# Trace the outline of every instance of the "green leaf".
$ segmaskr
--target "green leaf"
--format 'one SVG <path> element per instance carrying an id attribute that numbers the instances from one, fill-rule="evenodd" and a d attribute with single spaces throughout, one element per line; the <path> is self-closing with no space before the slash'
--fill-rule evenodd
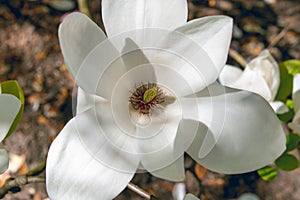
<path id="1" fill-rule="evenodd" d="M 23 92 L 17 81 L 13 80 L 8 80 L 10 81 L 7 81 L 0 83 L 1 91 L 4 94 L 10 94 L 16 96 L 21 102 L 21 107 L 15 119 L 6 136 L 6 138 L 10 136 L 17 126 L 23 114 L 24 106 L 24 101 L 25 103 Z"/>
<path id="2" fill-rule="evenodd" d="M 288 107 L 289 111 L 285 113 L 281 114 L 277 114 L 277 117 L 283 122 L 287 122 L 293 119 L 294 115 L 295 115 L 294 111 L 295 110 L 290 108 L 290 107 Z"/>
<path id="3" fill-rule="evenodd" d="M 298 73 L 300 73 L 300 60 L 293 59 L 291 60 L 285 61 L 284 63 L 285 67 L 290 75 L 294 76 Z"/>
<path id="4" fill-rule="evenodd" d="M 265 166 L 267 167 L 264 167 L 258 170 L 257 171 L 259 175 L 263 180 L 268 181 L 275 179 L 276 175 L 277 177 L 277 173 L 276 171 L 273 167 L 269 166 Z"/>
<path id="5" fill-rule="evenodd" d="M 292 92 L 293 78 L 293 77 L 288 71 L 285 64 L 284 64 L 285 62 L 279 64 L 280 76 L 280 83 L 279 88 L 277 94 L 275 98 L 276 100 L 283 101 L 283 103 Z"/>
<path id="6" fill-rule="evenodd" d="M 287 133 L 286 140 L 287 138 L 286 143 L 286 148 L 287 146 L 286 152 L 292 151 L 292 150 L 296 149 L 300 141 L 300 136 L 298 134 L 290 133 L 288 135 Z"/>
<path id="7" fill-rule="evenodd" d="M 297 159 L 294 155 L 283 153 L 280 157 L 275 160 L 275 164 L 282 170 L 287 171 L 291 171 L 297 168 L 298 168 L 299 164 Z"/>

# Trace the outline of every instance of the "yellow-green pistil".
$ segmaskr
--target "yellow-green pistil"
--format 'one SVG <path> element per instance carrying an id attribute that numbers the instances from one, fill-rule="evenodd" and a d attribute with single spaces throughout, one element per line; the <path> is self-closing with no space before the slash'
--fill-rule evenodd
<path id="1" fill-rule="evenodd" d="M 149 114 L 152 108 L 159 105 L 160 104 L 164 103 L 165 99 L 165 96 L 160 88 L 154 83 L 150 83 L 146 84 L 143 84 L 135 89 L 135 90 L 132 94 L 129 99 L 130 105 L 131 103 L 132 108 L 138 111 L 143 114 Z"/>

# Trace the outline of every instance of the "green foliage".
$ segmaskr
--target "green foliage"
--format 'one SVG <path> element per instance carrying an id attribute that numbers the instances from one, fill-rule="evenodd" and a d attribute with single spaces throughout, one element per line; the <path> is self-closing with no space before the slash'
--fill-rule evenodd
<path id="1" fill-rule="evenodd" d="M 287 146 L 286 152 L 292 151 L 292 150 L 296 149 L 300 141 L 300 136 L 297 134 L 293 133 L 289 133 L 288 135 L 287 133 L 286 140 L 287 138 L 286 143 L 286 148 Z"/>
<path id="2" fill-rule="evenodd" d="M 1 90 L 3 94 L 10 94 L 16 96 L 21 102 L 21 107 L 15 119 L 6 136 L 6 138 L 10 136 L 10 135 L 14 130 L 17 126 L 22 116 L 24 108 L 24 101 L 25 103 L 23 92 L 17 81 L 12 80 L 8 80 L 10 81 L 7 81 L 0 83 Z"/>
<path id="3" fill-rule="evenodd" d="M 293 59 L 291 60 L 285 61 L 284 63 L 285 67 L 290 75 L 294 76 L 298 73 L 300 73 L 300 60 Z"/>
<path id="4" fill-rule="evenodd" d="M 293 155 L 286 153 L 285 153 L 280 156 L 280 157 L 275 160 L 275 164 L 278 165 L 276 166 L 282 170 L 287 171 L 291 171 L 297 168 L 298 168 L 299 164 L 297 158 Z"/>
<path id="5" fill-rule="evenodd" d="M 260 169 L 257 171 L 259 175 L 263 180 L 268 181 L 275 179 L 275 178 L 277 175 L 276 169 L 270 166 L 265 166 L 267 167 L 264 167 Z"/>
<path id="6" fill-rule="evenodd" d="M 288 60 L 279 64 L 280 76 L 280 85 L 275 100 L 285 101 L 287 98 L 292 92 L 293 76 L 294 76 L 298 73 L 300 73 L 300 60 L 291 59 L 293 60 Z"/>
<path id="7" fill-rule="evenodd" d="M 281 114 L 277 114 L 277 117 L 283 122 L 287 122 L 293 119 L 294 115 L 295 115 L 294 110 L 289 108 L 289 111 L 285 113 Z"/>
<path id="8" fill-rule="evenodd" d="M 275 98 L 276 100 L 283 101 L 283 103 L 292 92 L 293 78 L 294 77 L 290 74 L 289 73 L 285 64 L 285 62 L 279 64 L 280 76 L 280 83 L 279 88 L 277 94 Z"/>
<path id="9" fill-rule="evenodd" d="M 283 122 L 287 122 L 293 119 L 293 118 L 295 114 L 293 105 L 293 101 L 289 99 L 285 102 L 287 103 L 285 103 L 289 110 L 288 112 L 281 114 L 277 114 L 277 117 Z"/>

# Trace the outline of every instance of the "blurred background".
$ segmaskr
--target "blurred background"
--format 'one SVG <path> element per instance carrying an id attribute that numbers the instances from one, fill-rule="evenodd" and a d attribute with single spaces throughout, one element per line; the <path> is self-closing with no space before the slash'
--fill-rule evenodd
<path id="1" fill-rule="evenodd" d="M 84 1 L 62 0 L 0 0 L 0 82 L 7 80 L 14 79 L 18 81 L 24 92 L 25 98 L 25 109 L 23 117 L 17 129 L 3 144 L 10 154 L 10 172 L 0 176 L 0 187 L 5 181 L 8 177 L 24 174 L 38 166 L 45 161 L 50 144 L 65 124 L 72 116 L 72 99 L 74 83 L 64 64 L 58 41 L 57 33 L 58 25 L 68 13 L 78 11 Z M 209 15 L 228 15 L 234 18 L 234 28 L 231 48 L 241 54 L 247 62 L 258 55 L 267 47 L 279 63 L 288 59 L 300 59 L 300 0 L 189 0 L 189 20 Z M 279 172 L 278 177 L 272 181 L 264 181 L 254 172 L 241 175 L 230 176 L 209 172 L 186 155 L 185 163 L 187 191 L 199 196 L 203 200 L 209 200 L 213 199 L 220 200 L 238 199 L 242 194 L 249 192 L 257 195 L 260 199 L 273 200 L 287 199 L 292 200 L 298 200 L 300 196 L 300 178 L 300 173 L 299 169 L 289 172 Z M 132 182 L 161 199 L 172 199 L 173 183 L 153 177 L 148 174 L 137 174 Z M 17 189 L 5 195 L 4 200 L 43 200 L 47 199 L 44 182 L 25 185 L 21 191 Z M 103 28 L 100 13 L 100 0 L 89 0 L 86 5 L 90 11 L 91 17 L 99 26 Z M 143 199 L 127 189 L 115 199 L 121 200 L 130 199 L 134 200 Z M 239 66 L 235 59 L 229 56 L 228 63 Z"/>

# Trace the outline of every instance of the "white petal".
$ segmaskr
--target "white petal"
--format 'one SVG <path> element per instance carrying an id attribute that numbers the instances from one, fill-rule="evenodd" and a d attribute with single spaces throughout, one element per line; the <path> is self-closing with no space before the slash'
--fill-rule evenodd
<path id="1" fill-rule="evenodd" d="M 300 74 L 296 74 L 294 77 L 293 82 L 293 92 L 292 96 L 294 104 L 294 108 L 296 112 L 300 109 Z"/>
<path id="2" fill-rule="evenodd" d="M 6 136 L 14 120 L 20 109 L 21 105 L 21 103 L 18 98 L 12 95 L 8 94 L 0 94 L 0 137 L 0 141 L 2 141 Z"/>
<path id="3" fill-rule="evenodd" d="M 136 140 L 134 136 L 135 131 L 135 127 L 129 120 L 125 120 L 120 123 L 115 118 L 109 102 L 103 102 L 95 104 L 95 107 L 88 110 L 74 118 L 73 123 L 76 129 L 76 134 L 78 134 L 83 145 L 89 153 L 93 155 L 95 159 L 110 167 L 120 171 L 127 171 L 131 172 L 136 170 L 136 165 L 138 161 Z M 129 114 L 123 113 L 123 110 L 119 110 L 117 114 L 129 118 Z M 121 159 L 111 159 L 119 157 Z"/>
<path id="4" fill-rule="evenodd" d="M 92 95 L 85 92 L 84 91 L 84 90 L 79 87 L 78 88 L 77 92 L 77 96 L 76 103 L 77 101 L 76 108 L 76 112 L 73 113 L 73 115 L 82 113 L 83 112 L 91 108 L 96 104 L 101 102 L 105 102 L 106 101 L 105 99 L 100 97 L 101 96 Z"/>
<path id="5" fill-rule="evenodd" d="M 173 95 L 178 97 L 183 96 L 190 94 L 192 94 L 199 89 L 205 85 L 204 81 L 202 81 L 201 77 L 197 73 L 191 73 L 194 71 L 189 71 L 189 69 L 187 68 L 177 68 L 173 66 L 155 65 L 153 66 L 156 74 L 157 83 L 165 87 L 174 93 Z"/>
<path id="6" fill-rule="evenodd" d="M 152 65 L 147 64 L 136 67 L 129 71 L 120 78 L 113 89 L 112 94 L 111 102 L 112 108 L 112 114 L 113 118 L 118 125 L 122 127 L 125 132 L 132 132 L 132 127 L 137 121 L 135 115 L 132 115 L 129 108 L 129 99 L 132 93 L 136 88 L 142 84 L 149 83 L 156 83 L 156 79 Z"/>
<path id="7" fill-rule="evenodd" d="M 242 74 L 242 70 L 236 67 L 229 65 L 225 65 L 225 66 L 221 72 L 219 76 L 219 80 L 222 85 L 227 86 L 235 82 Z"/>
<path id="8" fill-rule="evenodd" d="M 162 168 L 162 169 L 154 171 L 150 171 L 151 174 L 159 178 L 175 182 L 182 181 L 183 181 L 185 177 L 184 162 L 184 156 L 180 156 L 178 160 L 174 161 L 173 163 L 168 166 Z"/>
<path id="9" fill-rule="evenodd" d="M 198 124 L 198 131 L 196 137 L 187 152 L 198 162 L 205 167 L 216 172 L 232 174 L 233 173 L 241 173 L 255 170 L 268 164 L 276 159 L 285 149 L 285 136 L 280 123 L 274 112 L 267 102 L 259 96 L 249 92 L 223 88 L 225 92 L 223 95 L 218 92 L 214 93 L 212 91 L 211 97 L 201 97 L 197 98 L 197 104 L 191 104 L 190 100 L 183 99 L 181 102 L 183 109 L 189 109 L 191 113 L 185 112 L 184 116 L 187 119 L 203 122 Z M 210 90 L 222 90 L 222 88 L 215 85 Z"/>
<path id="10" fill-rule="evenodd" d="M 157 63 L 173 69 L 184 78 L 191 88 L 196 92 L 203 89 L 216 80 L 226 61 L 231 35 L 232 20 L 227 17 L 220 16 L 218 17 L 211 17 L 200 19 L 178 28 L 174 31 L 152 30 L 147 30 L 140 33 L 137 30 L 134 35 L 141 35 L 137 38 L 145 38 L 140 42 L 136 42 L 142 47 L 144 52 L 151 63 Z M 187 92 L 185 95 L 192 94 Z"/>
<path id="11" fill-rule="evenodd" d="M 171 89 L 181 91 L 179 96 L 184 96 L 201 90 L 216 80 L 219 75 L 214 63 L 205 51 L 196 41 L 179 32 L 173 31 L 168 32 L 160 30 L 150 30 L 143 34 L 143 36 L 148 35 L 144 38 L 150 38 L 138 44 L 143 47 L 143 52 L 154 67 L 159 65 L 159 68 L 155 68 L 155 70 L 158 82 L 174 81 L 179 79 L 174 77 L 176 73 L 180 80 L 184 80 L 185 86 L 187 83 L 188 88 L 180 86 L 178 82 L 178 86 Z M 166 71 L 174 70 L 171 74 Z M 142 33 L 136 32 L 136 35 Z M 192 89 L 192 92 L 189 90 Z"/>
<path id="12" fill-rule="evenodd" d="M 112 93 L 117 83 L 122 79 L 126 79 L 123 84 L 131 86 L 125 91 L 128 93 L 133 90 L 136 84 L 144 83 L 149 81 L 152 82 L 156 82 L 154 71 L 151 65 L 146 58 L 143 53 L 135 43 L 133 40 L 127 39 L 125 41 L 125 45 L 122 50 L 123 55 L 121 56 L 114 47 L 111 42 L 107 40 L 103 42 L 93 49 L 83 62 L 77 74 L 76 80 L 75 80 L 78 85 L 83 88 L 85 92 L 95 95 L 100 96 L 107 99 L 111 99 Z M 136 74 L 140 67 L 144 69 L 138 74 Z"/>
<path id="13" fill-rule="evenodd" d="M 121 192 L 132 178 L 138 165 L 139 161 L 133 157 L 128 156 L 111 145 L 106 145 L 107 141 L 104 136 L 101 136 L 101 130 L 95 122 L 95 118 L 92 114 L 93 110 L 89 110 L 77 116 L 70 121 L 54 141 L 51 146 L 48 154 L 46 172 L 47 182 L 47 190 L 51 199 L 112 199 Z M 99 160 L 98 152 L 103 152 L 107 152 L 103 156 L 111 160 L 111 164 L 117 162 L 124 165 L 124 170 L 115 168 L 105 162 L 108 160 Z M 103 141 L 98 141 L 99 136 L 103 138 Z M 85 143 L 89 141 L 89 146 Z"/>
<path id="14" fill-rule="evenodd" d="M 268 50 L 264 50 L 261 54 L 250 62 L 246 67 L 247 68 L 256 72 L 261 76 L 262 76 L 268 85 L 270 89 L 271 93 L 271 97 L 270 100 L 273 101 L 277 93 L 279 87 L 280 81 L 279 67 L 277 63 Z"/>
<path id="15" fill-rule="evenodd" d="M 239 79 L 238 79 L 233 83 L 226 85 L 226 86 L 238 89 L 246 90 L 252 92 L 256 93 L 260 95 L 266 99 L 268 101 L 272 101 L 272 92 L 269 87 L 267 82 L 261 74 L 257 71 L 251 70 L 250 68 L 246 68 L 243 72 Z"/>
<path id="16" fill-rule="evenodd" d="M 220 75 L 219 79 L 222 84 L 226 86 L 249 91 L 259 94 L 264 97 L 268 101 L 273 101 L 277 93 L 280 81 L 279 72 L 279 68 L 277 63 L 271 55 L 268 50 L 264 50 L 259 56 L 254 59 L 248 64 L 243 72 L 238 75 L 238 73 L 234 71 L 238 68 L 231 68 L 225 67 L 223 71 Z"/>
<path id="17" fill-rule="evenodd" d="M 294 131 L 298 133 L 300 133 L 300 108 L 296 113 L 291 123 L 288 124 L 289 127 Z"/>
<path id="18" fill-rule="evenodd" d="M 176 29 L 178 31 L 182 33 L 193 40 L 201 46 L 208 55 L 213 62 L 216 70 L 220 73 L 224 66 L 226 62 L 228 54 L 232 33 L 232 29 L 233 25 L 232 19 L 226 16 L 210 16 L 202 18 L 193 20 L 189 22 L 185 25 Z"/>
<path id="19" fill-rule="evenodd" d="M 270 102 L 270 104 L 274 111 L 278 114 L 283 114 L 289 111 L 288 107 L 282 102 L 278 101 L 273 101 L 275 102 Z"/>
<path id="20" fill-rule="evenodd" d="M 137 29 L 150 28 L 155 28 L 173 30 L 177 27 L 185 23 L 187 19 L 187 0 L 179 0 L 175 1 L 171 0 L 153 0 L 149 1 L 145 0 L 117 0 L 113 1 L 109 0 L 102 0 L 102 14 L 104 23 L 108 36 L 111 37 L 117 34 Z"/>
<path id="21" fill-rule="evenodd" d="M 184 199 L 185 200 L 200 200 L 200 199 L 193 195 L 189 193 L 189 194 L 186 195 Z"/>
<path id="22" fill-rule="evenodd" d="M 178 106 L 178 102 L 176 102 L 163 109 L 156 109 L 152 110 L 150 117 L 152 122 L 144 126 L 137 126 L 137 130 L 136 134 L 139 139 L 138 143 L 141 162 L 144 168 L 149 172 L 156 176 L 173 181 L 182 181 L 185 177 L 184 173 L 183 158 L 184 148 L 184 144 L 183 135 L 178 132 L 178 128 L 181 117 L 180 110 Z"/>
<path id="23" fill-rule="evenodd" d="M 59 39 L 60 45 L 64 58 L 66 64 L 73 77 L 76 77 L 77 72 L 80 66 L 83 61 L 93 48 L 94 48 L 99 44 L 106 39 L 106 37 L 102 30 L 91 20 L 86 16 L 80 13 L 72 13 L 67 16 L 61 24 L 59 28 Z"/>
<path id="24" fill-rule="evenodd" d="M 7 152 L 1 145 L 0 147 L 0 174 L 4 173 L 8 168 L 9 162 L 9 160 Z"/>
<path id="25" fill-rule="evenodd" d="M 146 60 L 154 66 L 167 67 L 175 71 L 188 85 L 194 92 L 191 92 L 183 87 L 177 87 L 175 88 L 184 92 L 180 95 L 188 95 L 201 90 L 216 80 L 219 75 L 219 71 L 216 67 L 214 62 L 202 46 L 197 43 L 194 39 L 178 31 L 172 31 L 157 29 L 138 29 L 110 39 L 110 41 L 117 49 L 123 53 L 122 57 L 124 57 L 125 52 L 130 53 L 134 52 L 134 48 L 129 48 L 129 50 L 123 51 L 122 49 L 126 43 L 123 43 L 130 41 L 136 45 L 145 56 Z M 170 82 L 173 78 L 171 77 L 165 77 L 160 80 L 169 79 Z M 160 76 L 171 76 L 165 72 Z M 161 72 L 155 71 L 157 77 Z M 99 57 L 99 52 L 95 55 Z M 213 58 L 217 60 L 221 58 Z M 118 72 L 122 70 L 115 70 Z M 222 48 L 221 44 L 219 48 Z M 100 61 L 95 62 L 99 63 Z M 227 55 L 223 57 L 227 57 Z"/>

